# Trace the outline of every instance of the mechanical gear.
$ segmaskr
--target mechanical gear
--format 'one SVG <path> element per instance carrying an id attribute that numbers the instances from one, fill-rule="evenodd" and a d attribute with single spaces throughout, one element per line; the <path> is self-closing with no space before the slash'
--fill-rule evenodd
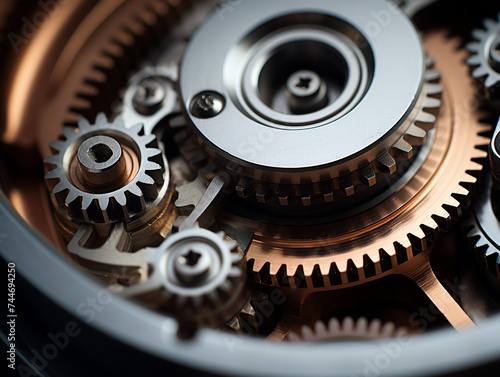
<path id="1" fill-rule="evenodd" d="M 467 59 L 467 63 L 473 68 L 472 72 L 472 76 L 480 82 L 484 87 L 489 98 L 495 106 L 500 106 L 500 13 L 497 21 L 488 18 L 484 22 L 485 29 L 479 29 L 473 30 L 472 35 L 476 41 L 467 44 L 467 50 L 473 54 L 472 56 Z"/>
<path id="2" fill-rule="evenodd" d="M 186 331 L 190 333 L 199 326 L 206 325 L 219 326 L 235 316 L 248 301 L 248 292 L 245 286 L 246 281 L 242 261 L 242 257 L 238 252 L 236 243 L 224 240 L 224 233 L 216 234 L 208 230 L 196 226 L 169 236 L 162 245 L 156 248 L 147 248 L 144 252 L 150 268 L 150 273 L 146 282 L 128 287 L 115 286 L 115 290 L 125 297 L 142 299 L 160 306 L 159 308 L 173 314 L 179 321 L 182 332 Z"/>
<path id="3" fill-rule="evenodd" d="M 493 184 L 491 178 L 487 178 L 482 189 L 475 202 L 471 218 L 466 222 L 465 226 L 467 230 L 467 237 L 470 248 L 475 254 L 480 264 L 483 266 L 495 276 L 500 279 L 500 223 L 494 211 L 492 200 Z"/>
<path id="4" fill-rule="evenodd" d="M 353 36 L 359 33 L 354 25 L 346 32 L 337 17 L 352 17 L 365 3 L 339 5 L 335 18 L 329 19 L 331 8 L 321 5 L 323 11 L 328 17 L 321 21 L 303 14 L 302 3 L 287 4 L 288 11 L 304 18 L 301 30 L 313 46 L 324 46 L 314 51 L 329 61 L 333 50 L 345 62 L 350 73 L 341 94 L 322 109 L 305 114 L 290 114 L 286 109 L 267 98 L 259 98 L 259 93 L 277 93 L 280 89 L 260 87 L 262 80 L 256 80 L 257 73 L 266 78 L 266 67 L 277 65 L 277 70 L 286 64 L 272 61 L 279 51 L 303 40 L 283 26 L 291 20 L 276 18 L 265 25 L 276 33 L 270 33 L 272 42 L 261 43 L 261 19 L 269 20 L 269 12 L 282 13 L 278 3 L 267 9 L 264 18 L 262 8 L 254 2 L 242 4 L 232 14 L 232 21 L 241 37 L 253 42 L 256 46 L 236 59 L 233 52 L 238 42 L 225 34 L 215 38 L 222 41 L 212 53 L 217 59 L 200 72 L 210 78 L 210 84 L 226 97 L 227 106 L 215 115 L 202 120 L 190 113 L 191 103 L 199 91 L 202 80 L 181 72 L 190 72 L 208 44 L 206 38 L 224 30 L 214 26 L 218 20 L 214 18 L 204 26 L 211 31 L 197 33 L 188 45 L 182 64 L 179 82 L 180 94 L 188 116 L 189 132 L 182 132 L 177 139 L 182 145 L 181 151 L 192 166 L 202 171 L 208 179 L 221 170 L 227 170 L 240 179 L 235 189 L 239 196 L 246 198 L 252 196 L 260 203 L 274 202 L 285 206 L 295 203 L 307 206 L 344 199 L 361 191 L 368 196 L 366 188 L 377 185 L 379 173 L 395 174 L 398 170 L 397 160 L 409 160 L 414 155 L 414 148 L 425 144 L 428 131 L 433 128 L 440 105 L 441 87 L 438 83 L 441 74 L 431 68 L 432 62 L 429 58 L 426 64 L 421 42 L 405 15 L 398 11 L 394 16 L 399 20 L 387 36 L 403 35 L 408 45 L 415 46 L 408 64 L 395 60 L 373 62 L 373 50 L 379 58 L 390 55 L 393 50 L 386 50 L 391 43 L 380 43 L 378 39 L 364 41 L 365 49 L 359 47 Z M 397 103 L 402 112 L 390 114 L 393 120 L 366 118 L 367 113 L 380 114 L 372 109 L 385 105 L 373 100 L 372 95 L 384 85 L 404 79 L 406 84 L 384 89 L 384 93 L 392 90 L 409 99 L 408 103 Z M 223 79 L 221 73 L 229 64 L 227 60 L 243 68 L 228 72 Z M 346 136 L 354 144 L 360 139 L 369 140 L 347 150 L 343 149 L 351 143 L 340 143 Z M 308 69 L 309 77 L 319 77 L 312 69 Z M 259 62 L 273 56 L 262 68 Z M 385 67 L 374 75 L 374 66 Z M 294 77 L 305 70 L 301 68 L 289 77 Z M 327 31 L 318 32 L 318 24 Z M 407 52 L 399 54 L 408 60 Z M 373 6 L 387 6 L 381 2 Z M 346 129 L 357 135 L 346 134 Z M 410 96 L 406 89 L 414 90 Z M 329 71 L 322 74 L 328 78 Z"/>
<path id="5" fill-rule="evenodd" d="M 127 128 L 121 116 L 117 117 L 112 123 L 108 122 L 104 113 L 97 115 L 96 124 L 92 125 L 82 117 L 78 123 L 78 129 L 64 127 L 64 139 L 52 142 L 51 147 L 54 154 L 45 159 L 47 173 L 45 177 L 54 205 L 64 217 L 79 222 L 106 224 L 121 221 L 129 222 L 144 215 L 147 211 L 158 204 L 157 199 L 164 195 L 169 186 L 169 173 L 162 152 L 158 147 L 156 135 L 142 135 L 143 126 L 139 124 Z"/>
<path id="6" fill-rule="evenodd" d="M 300 333 L 294 332 L 289 333 L 288 340 L 292 342 L 315 342 L 341 340 L 373 340 L 389 338 L 394 338 L 406 335 L 406 330 L 397 328 L 395 324 L 391 322 L 383 323 L 378 319 L 370 321 L 363 317 L 356 320 L 351 317 L 347 317 L 342 320 L 335 318 L 331 318 L 326 325 L 323 321 L 317 321 L 312 328 L 306 325 L 302 326 Z"/>
<path id="7" fill-rule="evenodd" d="M 463 109 L 463 103 L 475 93 L 475 84 L 461 79 L 467 72 L 467 67 L 464 63 L 466 52 L 458 50 L 459 41 L 451 41 L 444 35 L 437 33 L 428 35 L 425 42 L 426 48 L 436 59 L 436 65 L 443 73 L 444 91 L 444 106 L 436 127 L 436 137 L 428 157 L 416 174 L 403 186 L 384 202 L 361 214 L 329 224 L 299 227 L 279 225 L 273 225 L 269 222 L 260 225 L 247 252 L 252 279 L 260 284 L 288 287 L 317 288 L 326 287 L 343 287 L 379 277 L 430 248 L 431 243 L 438 239 L 442 231 L 449 230 L 453 219 L 460 218 L 463 206 L 468 206 L 471 193 L 483 168 L 478 162 L 486 160 L 487 156 L 485 150 L 489 140 L 481 135 L 491 129 L 479 122 L 481 114 Z"/>

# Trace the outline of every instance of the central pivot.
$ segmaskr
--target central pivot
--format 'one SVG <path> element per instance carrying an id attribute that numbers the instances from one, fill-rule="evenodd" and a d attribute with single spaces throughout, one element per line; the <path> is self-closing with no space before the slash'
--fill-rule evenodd
<path id="1" fill-rule="evenodd" d="M 91 186 L 100 185 L 107 185 L 116 181 L 123 177 L 126 170 L 126 163 L 123 157 L 122 147 L 118 141 L 111 137 L 102 135 L 91 137 L 83 142 L 78 149 L 77 156 L 81 173 L 85 183 Z"/>
<path id="2" fill-rule="evenodd" d="M 301 70 L 291 75 L 287 81 L 287 94 L 290 108 L 293 113 L 298 114 L 306 114 L 320 110 L 328 104 L 328 93 L 326 84 L 317 73 L 309 70 Z"/>
<path id="3" fill-rule="evenodd" d="M 204 281 L 210 273 L 213 262 L 211 254 L 209 251 L 201 247 L 187 247 L 177 254 L 174 265 L 174 273 L 179 281 L 185 284 L 196 284 Z"/>

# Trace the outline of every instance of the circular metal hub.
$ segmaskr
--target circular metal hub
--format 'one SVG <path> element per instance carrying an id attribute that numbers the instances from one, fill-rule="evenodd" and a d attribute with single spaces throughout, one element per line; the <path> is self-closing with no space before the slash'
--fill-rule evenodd
<path id="1" fill-rule="evenodd" d="M 411 21 L 400 10 L 384 1 L 367 2 L 357 0 L 333 5 L 327 1 L 315 1 L 306 5 L 300 1 L 276 1 L 263 6 L 257 1 L 243 3 L 226 17 L 223 26 L 215 15 L 195 34 L 187 48 L 181 65 L 180 86 L 182 102 L 188 110 L 191 129 L 199 138 L 210 158 L 215 158 L 220 165 L 238 175 L 268 183 L 300 185 L 331 180 L 354 172 L 384 156 L 388 172 L 394 172 L 392 159 L 400 150 L 408 159 L 412 154 L 412 146 L 405 142 L 393 148 L 405 135 L 415 119 L 425 82 L 425 58 L 421 41 Z M 193 102 L 197 103 L 199 94 L 207 91 L 220 93 L 226 104 L 214 117 L 200 117 L 193 110 Z M 392 18 L 387 27 L 375 29 L 370 13 L 374 8 L 389 9 Z M 211 56 L 210 62 L 198 69 L 203 56 Z M 419 140 L 425 140 L 425 131 L 419 130 Z"/>

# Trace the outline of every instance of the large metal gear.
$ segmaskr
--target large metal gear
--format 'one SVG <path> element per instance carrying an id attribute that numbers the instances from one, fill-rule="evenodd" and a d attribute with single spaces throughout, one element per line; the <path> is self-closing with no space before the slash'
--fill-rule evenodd
<path id="1" fill-rule="evenodd" d="M 352 20 L 359 6 L 368 6 L 367 3 L 338 5 L 331 19 L 318 20 L 313 17 L 305 18 L 300 33 L 284 26 L 289 20 L 279 18 L 281 4 L 265 7 L 249 1 L 235 9 L 232 19 L 242 19 L 233 25 L 236 31 L 230 36 L 219 27 L 215 15 L 191 41 L 183 59 L 179 81 L 181 97 L 189 119 L 188 128 L 193 132 L 179 135 L 184 155 L 193 166 L 203 167 L 203 172 L 210 177 L 217 171 L 226 169 L 239 179 L 235 192 L 242 197 L 254 196 L 261 203 L 273 202 L 285 206 L 296 203 L 308 206 L 316 203 L 339 202 L 374 185 L 384 186 L 384 179 L 378 179 L 380 173 L 395 174 L 407 169 L 398 167 L 397 161 L 411 159 L 416 148 L 425 144 L 428 131 L 433 128 L 441 103 L 439 99 L 442 89 L 439 83 L 440 74 L 431 68 L 432 60 L 426 61 L 421 42 L 412 25 L 406 23 L 400 11 L 396 9 L 390 28 L 380 30 L 385 38 L 365 38 L 355 26 L 344 29 L 342 17 Z M 205 80 L 190 73 L 205 52 L 203 46 L 212 46 L 205 38 L 222 40 L 211 53 L 217 57 L 198 74 L 210 78 L 211 89 L 207 91 Z M 275 32 L 269 42 L 257 31 L 264 13 L 276 13 L 276 19 L 265 24 Z M 383 95 L 375 95 L 383 88 L 384 93 L 392 92 L 397 102 L 390 105 L 391 115 L 386 112 L 382 119 L 377 108 L 384 107 Z M 292 54 L 301 54 L 297 43 L 319 58 L 310 62 L 292 58 Z M 251 40 L 255 47 L 251 49 L 242 44 L 239 56 L 233 54 L 239 40 Z M 398 59 L 391 59 L 391 44 L 396 44 L 409 51 L 398 54 Z M 345 82 L 339 83 L 328 75 L 346 69 Z M 268 81 L 271 68 L 280 73 L 284 89 L 277 83 L 278 77 Z M 311 101 L 319 103 L 304 111 L 293 109 L 300 100 L 306 108 Z M 329 14 L 331 7 L 325 2 L 313 11 Z M 287 56 L 287 62 L 297 60 L 303 62 L 294 67 L 279 60 L 281 55 Z M 302 8 L 302 2 L 288 4 L 290 14 Z M 342 96 L 334 93 L 337 83 L 343 88 Z M 317 66 L 319 61 L 329 61 L 330 68 Z M 330 95 L 323 103 L 313 98 Z M 315 67 L 324 80 L 313 69 L 303 70 L 302 66 Z M 347 67 L 337 67 L 339 58 Z M 241 63 L 241 67 L 233 71 L 229 68 Z M 364 20 L 356 20 L 360 29 Z M 280 70 L 278 66 L 287 66 L 286 71 Z M 305 35 L 308 42 L 300 42 Z M 291 98 L 288 107 L 286 98 Z"/>
<path id="2" fill-rule="evenodd" d="M 481 134 L 490 128 L 481 124 L 475 110 L 465 110 L 462 104 L 475 94 L 475 82 L 462 79 L 469 69 L 464 63 L 466 52 L 458 50 L 459 41 L 449 41 L 443 34 L 427 35 L 425 42 L 426 50 L 436 58 L 436 65 L 443 73 L 444 94 L 442 112 L 437 122 L 435 139 L 428 156 L 420 169 L 397 191 L 380 204 L 358 215 L 325 225 L 300 226 L 273 225 L 270 221 L 260 225 L 247 252 L 247 256 L 253 280 L 261 284 L 285 287 L 344 287 L 381 276 L 410 260 L 429 248 L 439 237 L 440 233 L 449 229 L 453 219 L 460 217 L 463 206 L 468 206 L 471 192 L 483 167 L 479 162 L 487 158 L 485 147 L 489 140 Z"/>
<path id="3" fill-rule="evenodd" d="M 478 80 L 484 88 L 489 99 L 496 105 L 500 105 L 500 13 L 497 20 L 487 18 L 484 22 L 485 29 L 479 29 L 473 30 L 472 35 L 475 41 L 467 44 L 467 48 L 473 55 L 468 58 L 467 63 L 473 68 L 472 76 Z"/>
<path id="4" fill-rule="evenodd" d="M 122 118 L 118 117 L 110 124 L 105 115 L 102 113 L 97 116 L 96 124 L 92 125 L 83 118 L 78 122 L 78 129 L 64 128 L 64 140 L 52 142 L 51 147 L 55 154 L 45 159 L 47 170 L 45 178 L 53 199 L 53 203 L 63 216 L 73 221 L 104 224 L 120 221 L 130 222 L 142 216 L 162 199 L 169 187 L 169 173 L 161 151 L 158 147 L 155 135 L 141 135 L 143 126 L 139 124 L 127 128 Z"/>

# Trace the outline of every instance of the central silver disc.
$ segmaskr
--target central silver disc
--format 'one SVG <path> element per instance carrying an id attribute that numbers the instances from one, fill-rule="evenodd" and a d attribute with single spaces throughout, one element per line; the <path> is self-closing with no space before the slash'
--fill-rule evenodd
<path id="1" fill-rule="evenodd" d="M 244 1 L 222 20 L 215 15 L 198 30 L 189 43 L 182 61 L 180 75 L 180 94 L 189 119 L 189 127 L 194 133 L 204 153 L 221 167 L 241 177 L 261 183 L 283 185 L 305 185 L 324 182 L 340 186 L 334 181 L 345 176 L 353 187 L 364 178 L 371 187 L 378 166 L 392 174 L 395 170 L 395 158 L 409 159 L 413 154 L 413 147 L 406 140 L 425 142 L 427 129 L 423 130 L 415 126 L 425 96 L 426 60 L 422 42 L 411 21 L 398 7 L 384 0 L 365 1 L 361 0 L 339 1 L 316 0 L 307 2 L 296 0 L 257 1 Z M 215 93 L 225 105 L 202 116 L 192 108 L 198 99 Z M 384 26 L 375 15 L 384 14 Z"/>

